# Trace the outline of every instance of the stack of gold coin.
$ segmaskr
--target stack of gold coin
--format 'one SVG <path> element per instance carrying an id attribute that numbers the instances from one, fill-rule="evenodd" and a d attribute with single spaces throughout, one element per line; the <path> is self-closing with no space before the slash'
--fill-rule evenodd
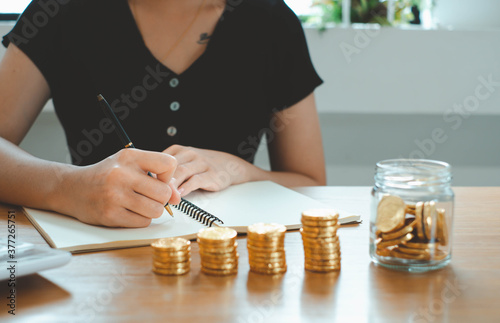
<path id="1" fill-rule="evenodd" d="M 380 201 L 377 208 L 376 231 L 376 254 L 383 257 L 393 257 L 402 259 L 419 260 L 427 261 L 432 260 L 440 260 L 444 258 L 448 255 L 448 227 L 444 209 L 437 209 L 435 201 L 420 202 L 414 204 L 406 204 L 400 197 L 391 195 L 386 195 Z"/>
<path id="2" fill-rule="evenodd" d="M 272 223 L 271 224 L 261 223 L 257 223 L 248 227 L 247 238 L 247 246 L 249 257 L 250 270 L 255 273 L 266 274 L 270 275 L 283 273 L 287 271 L 286 256 L 284 246 L 284 241 L 286 229 L 284 225 Z"/>
<path id="3" fill-rule="evenodd" d="M 340 245 L 337 231 L 339 227 L 338 220 L 338 211 L 327 209 L 315 209 L 302 212 L 302 227 L 300 230 L 302 237 L 304 247 L 305 261 L 305 269 L 310 271 L 319 272 L 330 272 L 340 270 L 341 264 L 340 249 Z"/>
<path id="4" fill-rule="evenodd" d="M 153 251 L 153 271 L 158 274 L 167 275 L 182 275 L 189 272 L 191 263 L 190 241 L 182 238 L 163 238 L 155 241 L 151 244 Z"/>
<path id="5" fill-rule="evenodd" d="M 198 232 L 197 241 L 199 245 L 199 249 L 201 261 L 201 271 L 209 275 L 222 276 L 237 274 L 238 268 L 238 261 L 239 255 L 237 251 L 237 244 L 236 239 L 237 233 L 234 229 L 228 228 L 213 227 L 211 228 L 202 229 Z"/>

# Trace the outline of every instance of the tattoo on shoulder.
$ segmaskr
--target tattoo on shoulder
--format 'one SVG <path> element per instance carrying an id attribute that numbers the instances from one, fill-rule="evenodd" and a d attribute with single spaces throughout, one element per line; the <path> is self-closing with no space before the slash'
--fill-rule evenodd
<path id="1" fill-rule="evenodd" d="M 203 33 L 200 35 L 200 39 L 197 42 L 198 44 L 203 45 L 207 44 L 209 41 L 211 37 L 208 33 Z"/>

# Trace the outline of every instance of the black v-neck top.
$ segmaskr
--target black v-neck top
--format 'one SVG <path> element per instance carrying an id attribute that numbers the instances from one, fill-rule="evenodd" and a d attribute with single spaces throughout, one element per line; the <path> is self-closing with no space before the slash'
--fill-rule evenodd
<path id="1" fill-rule="evenodd" d="M 179 76 L 155 58 L 145 45 L 126 0 L 68 0 L 46 1 L 34 0 L 21 16 L 13 30 L 3 38 L 4 47 L 13 42 L 33 61 L 48 82 L 56 112 L 65 132 L 73 163 L 79 165 L 93 164 L 118 151 L 123 147 L 97 102 L 96 95 L 101 93 L 111 105 L 136 147 L 147 150 L 161 151 L 174 144 L 224 151 L 253 162 L 262 135 L 276 129 L 270 124 L 273 113 L 293 105 L 309 95 L 322 81 L 312 65 L 301 24 L 295 15 L 282 0 L 231 0 L 218 23 L 204 54 Z"/>

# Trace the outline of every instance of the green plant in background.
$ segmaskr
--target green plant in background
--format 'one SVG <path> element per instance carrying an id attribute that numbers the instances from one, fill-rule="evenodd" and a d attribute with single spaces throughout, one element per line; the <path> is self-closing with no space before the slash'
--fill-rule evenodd
<path id="1" fill-rule="evenodd" d="M 387 19 L 388 5 L 388 0 L 351 0 L 351 8 L 350 15 L 351 23 L 376 23 L 385 26 L 408 24 L 410 23 L 417 24 L 421 23 L 417 14 L 424 9 L 423 7 L 425 0 L 396 0 L 394 3 L 394 19 L 392 23 Z M 312 7 L 316 8 L 318 13 L 314 15 L 302 16 L 300 17 L 303 22 L 317 26 L 320 31 L 325 30 L 327 25 L 332 24 L 338 24 L 342 22 L 342 0 L 313 0 Z M 434 0 L 431 0 L 431 6 L 434 6 Z"/>
<path id="2" fill-rule="evenodd" d="M 311 2 L 313 7 L 317 9 L 318 14 L 314 15 L 308 15 L 300 16 L 302 22 L 314 25 L 316 25 L 320 31 L 324 31 L 327 25 L 332 24 L 338 24 L 342 22 L 342 0 L 315 0 Z"/>
<path id="3" fill-rule="evenodd" d="M 383 26 L 391 25 L 390 24 L 387 18 L 387 1 L 373 0 L 351 0 L 351 11 L 350 13 L 351 23 L 377 23 Z"/>

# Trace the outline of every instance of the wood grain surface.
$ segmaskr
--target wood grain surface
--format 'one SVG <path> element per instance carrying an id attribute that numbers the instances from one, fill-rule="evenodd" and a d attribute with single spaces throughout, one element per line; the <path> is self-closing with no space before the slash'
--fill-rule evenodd
<path id="1" fill-rule="evenodd" d="M 62 267 L 17 279 L 16 300 L 17 306 L 15 319 L 7 313 L 7 281 L 0 281 L 0 321 L 29 322 L 282 322 L 500 322 L 500 187 L 464 187 L 454 188 L 456 195 L 454 223 L 452 261 L 446 268 L 420 275 L 395 271 L 374 265 L 369 259 L 368 246 L 370 187 L 313 187 L 295 189 L 302 193 L 337 208 L 341 208 L 362 215 L 363 224 L 344 226 L 339 230 L 342 255 L 342 268 L 339 273 L 319 274 L 304 271 L 302 241 L 298 231 L 288 232 L 286 238 L 288 272 L 280 276 L 266 276 L 249 272 L 245 237 L 238 238 L 238 250 L 240 254 L 239 272 L 236 276 L 214 277 L 201 274 L 197 243 L 192 245 L 192 270 L 186 275 L 177 277 L 159 276 L 151 272 L 151 247 L 134 248 L 73 255 L 71 262 Z M 6 239 L 8 210 L 16 210 L 17 240 L 39 244 L 47 244 L 17 207 L 0 205 L 0 237 Z"/>

